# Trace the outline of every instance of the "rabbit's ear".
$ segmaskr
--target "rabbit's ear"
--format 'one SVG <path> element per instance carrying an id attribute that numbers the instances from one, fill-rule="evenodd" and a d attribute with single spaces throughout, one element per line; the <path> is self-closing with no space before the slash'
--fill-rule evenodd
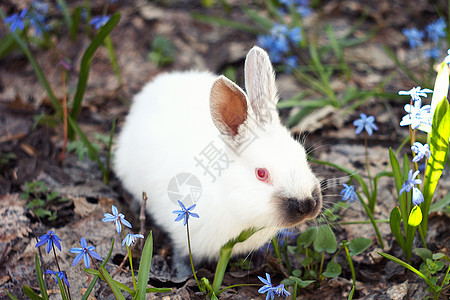
<path id="1" fill-rule="evenodd" d="M 278 100 L 278 93 L 275 80 L 275 74 L 268 55 L 264 50 L 256 46 L 254 46 L 247 55 L 245 62 L 245 85 L 247 94 L 253 111 L 257 120 L 262 123 L 270 123 L 275 119 L 279 119 L 276 107 Z"/>
<path id="2" fill-rule="evenodd" d="M 239 126 L 244 123 L 247 118 L 247 99 L 245 93 L 234 83 L 224 76 L 220 76 L 214 83 L 211 89 L 210 98 L 210 109 L 213 122 L 220 132 L 224 135 L 235 137 L 238 133 Z"/>

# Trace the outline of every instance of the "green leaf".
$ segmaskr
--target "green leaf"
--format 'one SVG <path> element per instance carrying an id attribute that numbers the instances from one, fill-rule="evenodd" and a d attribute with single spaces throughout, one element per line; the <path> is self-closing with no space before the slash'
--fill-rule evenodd
<path id="1" fill-rule="evenodd" d="M 329 253 L 333 253 L 335 252 L 337 248 L 337 244 L 335 235 L 329 226 L 330 225 L 321 225 L 317 230 L 317 234 L 315 239 L 314 242 L 314 249 L 316 252 L 320 252 L 325 251 Z"/>
<path id="2" fill-rule="evenodd" d="M 18 299 L 6 290 L 5 289 L 6 294 L 10 297 L 10 299 L 14 300 L 18 300 Z"/>
<path id="3" fill-rule="evenodd" d="M 45 299 L 41 297 L 34 292 L 29 286 L 25 285 L 24 284 L 23 291 L 30 299 L 35 300 L 42 300 Z"/>
<path id="4" fill-rule="evenodd" d="M 273 22 L 270 18 L 266 18 L 261 16 L 260 12 L 258 12 L 254 10 L 252 10 L 247 7 L 243 7 L 242 9 L 247 16 L 253 20 L 259 27 L 263 28 L 268 31 L 272 28 L 274 23 Z"/>
<path id="5" fill-rule="evenodd" d="M 112 15 L 110 19 L 98 32 L 85 52 L 82 58 L 80 67 L 79 78 L 73 105 L 71 114 L 70 114 L 73 120 L 77 120 L 79 114 L 81 109 L 82 102 L 86 88 L 89 75 L 90 67 L 92 59 L 96 51 L 120 20 L 120 13 L 115 13 L 117 14 Z"/>
<path id="6" fill-rule="evenodd" d="M 449 86 L 449 68 L 447 63 L 443 62 L 441 63 L 436 79 L 433 91 L 431 105 L 431 112 L 433 116 L 433 114 L 437 106 L 442 99 L 447 97 Z"/>
<path id="7" fill-rule="evenodd" d="M 427 164 L 426 169 L 423 191 L 424 201 L 421 205 L 422 211 L 423 212 L 422 231 L 427 235 L 429 208 L 438 182 L 440 178 L 446 162 L 450 135 L 450 109 L 448 101 L 445 96 L 438 104 L 433 117 L 431 133 L 429 135 L 429 142 L 431 154 Z"/>
<path id="8" fill-rule="evenodd" d="M 127 292 L 133 296 L 135 295 L 135 293 L 132 289 L 118 281 L 114 280 L 114 281 L 118 288 Z M 103 278 L 101 274 L 98 270 L 92 269 L 83 269 L 86 273 L 97 276 Z"/>
<path id="9" fill-rule="evenodd" d="M 260 230 L 259 229 L 251 228 L 241 232 L 239 236 L 236 238 L 232 239 L 229 241 L 223 246 L 221 246 L 225 248 L 228 247 L 232 247 L 237 243 L 243 242 L 246 240 L 256 232 Z"/>
<path id="10" fill-rule="evenodd" d="M 146 296 L 145 292 L 147 288 L 147 284 L 149 279 L 149 274 L 152 260 L 153 250 L 153 241 L 152 234 L 151 230 L 145 242 L 141 257 L 138 273 L 136 292 L 136 296 L 135 299 L 145 300 Z"/>
<path id="11" fill-rule="evenodd" d="M 442 253 L 436 253 L 432 255 L 432 259 L 437 260 L 442 258 L 446 255 Z"/>
<path id="12" fill-rule="evenodd" d="M 362 237 L 358 237 L 348 243 L 349 252 L 350 256 L 355 256 L 360 254 L 366 250 L 372 243 L 372 240 Z"/>
<path id="13" fill-rule="evenodd" d="M 313 258 L 311 257 L 307 257 L 301 261 L 301 263 L 303 267 L 307 267 L 309 265 L 313 262 Z"/>
<path id="14" fill-rule="evenodd" d="M 400 214 L 400 210 L 397 206 L 392 209 L 391 214 L 389 217 L 389 224 L 391 227 L 391 231 L 395 238 L 397 242 L 403 250 L 404 253 L 406 249 L 406 245 L 405 238 L 403 237 L 401 225 L 402 218 Z"/>
<path id="15" fill-rule="evenodd" d="M 81 18 L 82 12 L 83 7 L 76 7 L 73 12 L 72 23 L 72 25 L 70 29 L 70 36 L 72 40 L 76 40 L 79 26 Z"/>
<path id="16" fill-rule="evenodd" d="M 323 276 L 332 278 L 337 277 L 341 274 L 342 270 L 341 266 L 337 263 L 332 261 L 327 264 L 327 266 L 325 272 L 322 273 Z"/>
<path id="17" fill-rule="evenodd" d="M 43 299 L 47 300 L 48 298 L 47 290 L 46 287 L 45 283 L 43 279 L 42 271 L 37 253 L 35 253 L 35 265 L 36 275 L 38 279 L 39 286 L 41 293 Z"/>
<path id="18" fill-rule="evenodd" d="M 297 245 L 303 247 L 309 247 L 314 240 L 315 240 L 317 233 L 317 228 L 315 227 L 309 227 L 298 237 L 297 241 Z"/>
<path id="19" fill-rule="evenodd" d="M 383 48 L 386 53 L 395 63 L 409 78 L 418 84 L 420 84 L 420 82 L 418 79 L 410 69 L 398 59 L 396 55 L 391 49 L 384 45 Z"/>
<path id="20" fill-rule="evenodd" d="M 170 288 L 147 288 L 146 291 L 146 293 L 157 293 L 170 292 L 173 290 Z"/>
<path id="21" fill-rule="evenodd" d="M 294 276 L 290 276 L 289 279 L 295 283 L 297 283 L 300 288 L 304 288 L 308 286 L 310 284 L 316 281 L 312 280 L 303 280 Z"/>
<path id="22" fill-rule="evenodd" d="M 442 210 L 444 210 L 449 204 L 450 206 L 450 193 L 449 193 L 441 199 L 437 201 L 434 202 L 430 207 L 429 213 L 430 212 L 436 212 Z"/>
<path id="23" fill-rule="evenodd" d="M 403 184 L 403 178 L 399 163 L 392 149 L 393 148 L 389 148 L 389 154 L 391 167 L 397 192 L 396 195 L 399 195 L 400 213 L 400 217 L 402 218 L 402 217 L 407 215 L 406 206 L 406 197 L 404 192 L 401 196 L 399 194 Z M 392 231 L 392 227 L 391 225 L 391 229 Z M 397 224 L 400 225 L 400 223 Z"/>
<path id="24" fill-rule="evenodd" d="M 115 281 L 107 271 L 104 266 L 100 264 L 99 266 L 101 273 L 103 279 L 107 282 L 111 289 L 116 299 L 121 300 L 125 300 L 125 298 L 121 292 Z"/>
<path id="25" fill-rule="evenodd" d="M 300 277 L 302 273 L 302 271 L 298 269 L 296 269 L 292 271 L 292 275 L 296 277 Z"/>
<path id="26" fill-rule="evenodd" d="M 414 253 L 420 257 L 425 261 L 427 259 L 431 259 L 432 257 L 432 253 L 429 249 L 425 248 L 415 248 L 414 251 Z"/>
<path id="27" fill-rule="evenodd" d="M 12 35 L 9 34 L 0 41 L 0 58 L 3 58 L 5 54 L 9 53 L 13 48 L 15 41 L 14 43 L 14 39 Z"/>
<path id="28" fill-rule="evenodd" d="M 69 11 L 65 0 L 56 0 L 59 7 L 59 9 L 62 13 L 67 26 L 70 30 L 73 26 L 73 22 Z"/>
<path id="29" fill-rule="evenodd" d="M 405 262 L 391 255 L 384 253 L 378 252 L 378 254 L 385 258 L 386 258 L 404 267 L 418 275 L 420 277 L 434 290 L 435 287 L 433 283 L 423 274 L 412 266 Z"/>

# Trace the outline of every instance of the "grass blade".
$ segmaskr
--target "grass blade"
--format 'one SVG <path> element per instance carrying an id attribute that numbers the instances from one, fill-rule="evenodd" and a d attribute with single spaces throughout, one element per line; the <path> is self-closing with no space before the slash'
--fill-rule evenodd
<path id="1" fill-rule="evenodd" d="M 100 29 L 98 33 L 94 38 L 82 57 L 80 69 L 79 79 L 72 109 L 71 116 L 76 121 L 81 109 L 82 100 L 83 100 L 86 89 L 88 79 L 89 75 L 90 67 L 93 56 L 98 48 L 103 42 L 120 20 L 120 13 L 115 13 L 117 14 L 112 15 L 109 21 Z M 72 138 L 73 140 L 73 133 Z"/>
<path id="2" fill-rule="evenodd" d="M 39 286 L 42 296 L 43 299 L 48 300 L 48 296 L 46 287 L 45 283 L 43 279 L 42 271 L 37 253 L 35 253 L 35 265 L 36 273 L 38 280 Z"/>
<path id="3" fill-rule="evenodd" d="M 151 266 L 153 251 L 153 242 L 152 233 L 151 230 L 145 242 L 141 257 L 138 273 L 137 284 L 137 288 L 136 292 L 135 299 L 145 300 L 146 297 L 147 283 L 149 279 L 150 268 Z"/>
<path id="4" fill-rule="evenodd" d="M 404 267 L 418 275 L 420 277 L 430 286 L 431 290 L 435 291 L 434 290 L 435 286 L 434 285 L 426 276 L 409 264 L 391 255 L 385 253 L 377 252 L 377 253 L 383 257 L 388 259 Z"/>

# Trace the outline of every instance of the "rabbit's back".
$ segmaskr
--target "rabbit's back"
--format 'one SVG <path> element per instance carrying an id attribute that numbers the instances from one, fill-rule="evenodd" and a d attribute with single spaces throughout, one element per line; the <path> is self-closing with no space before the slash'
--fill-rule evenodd
<path id="1" fill-rule="evenodd" d="M 129 113 L 118 140 L 115 161 L 115 170 L 127 189 L 138 199 L 144 190 L 153 197 L 160 197 L 166 192 L 168 180 L 178 174 L 187 170 L 193 165 L 194 157 L 209 141 L 217 136 L 217 132 L 211 119 L 209 109 L 209 96 L 211 88 L 216 76 L 208 72 L 191 71 L 168 73 L 157 76 L 153 81 L 146 85 L 140 93 L 135 96 Z"/>

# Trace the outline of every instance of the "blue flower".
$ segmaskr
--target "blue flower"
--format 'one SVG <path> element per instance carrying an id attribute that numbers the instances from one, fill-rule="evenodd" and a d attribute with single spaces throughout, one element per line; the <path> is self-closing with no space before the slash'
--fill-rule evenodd
<path id="1" fill-rule="evenodd" d="M 95 248 L 94 246 L 87 246 L 87 242 L 83 236 L 80 241 L 81 247 L 81 248 L 77 247 L 70 249 L 71 254 L 72 253 L 76 253 L 77 255 L 74 260 L 72 264 L 73 267 L 77 264 L 84 258 L 84 262 L 85 266 L 89 269 L 90 265 L 90 257 L 97 258 L 95 259 L 102 260 L 101 256 L 92 250 L 96 249 Z"/>
<path id="2" fill-rule="evenodd" d="M 68 281 L 66 277 L 66 275 L 64 271 L 59 271 L 55 272 L 52 270 L 46 270 L 45 274 L 50 274 L 55 275 L 55 280 L 57 284 L 58 282 L 58 277 L 64 281 L 66 285 L 70 288 L 69 282 Z"/>
<path id="3" fill-rule="evenodd" d="M 363 113 L 360 114 L 360 119 L 354 120 L 353 125 L 357 127 L 355 133 L 357 135 L 361 133 L 364 128 L 368 134 L 371 135 L 373 134 L 373 130 L 378 130 L 378 128 L 374 122 L 376 117 L 372 116 L 367 117 L 367 115 Z"/>
<path id="4" fill-rule="evenodd" d="M 129 234 L 131 233 L 127 234 L 125 238 L 123 240 L 122 245 L 122 247 L 125 243 L 129 248 L 131 244 L 135 244 L 137 238 L 143 238 L 145 237 L 141 234 Z"/>
<path id="5" fill-rule="evenodd" d="M 310 2 L 309 0 L 280 0 L 279 2 L 287 7 L 293 7 L 301 17 L 306 17 L 312 14 L 312 10 L 309 6 Z"/>
<path id="6" fill-rule="evenodd" d="M 31 5 L 31 8 L 29 12 L 26 17 L 26 18 L 29 22 L 30 28 L 34 28 L 34 34 L 37 36 L 41 36 L 43 31 L 47 31 L 49 30 L 49 26 L 45 23 L 46 19 L 46 15 L 48 12 L 48 6 L 46 3 L 42 3 L 38 1 L 33 1 Z"/>
<path id="7" fill-rule="evenodd" d="M 266 273 L 266 278 L 261 278 L 263 277 L 258 276 L 259 280 L 264 284 L 258 291 L 259 293 L 263 294 L 267 293 L 266 298 L 266 300 L 270 299 L 274 299 L 275 295 L 280 296 L 288 297 L 290 294 L 285 288 L 283 283 L 277 286 L 274 286 L 271 282 L 270 274 Z"/>
<path id="8" fill-rule="evenodd" d="M 433 93 L 433 90 L 427 89 L 421 89 L 421 87 L 419 86 L 413 88 L 408 91 L 399 91 L 398 94 L 401 95 L 410 95 L 412 100 L 414 101 L 421 100 L 420 96 L 421 97 L 427 97 L 427 94 L 425 93 Z"/>
<path id="9" fill-rule="evenodd" d="M 284 284 L 279 284 L 278 286 L 274 287 L 273 288 L 274 294 L 278 296 L 282 296 L 287 297 L 291 294 L 285 289 Z"/>
<path id="10" fill-rule="evenodd" d="M 301 17 L 305 18 L 311 15 L 313 11 L 310 7 L 306 6 L 300 6 L 297 8 L 297 12 Z"/>
<path id="11" fill-rule="evenodd" d="M 440 50 L 437 48 L 430 48 L 432 49 L 427 49 L 424 54 L 426 56 L 424 57 L 435 59 L 439 58 L 440 54 Z"/>
<path id="12" fill-rule="evenodd" d="M 448 49 L 447 54 L 449 54 L 445 57 L 444 61 L 446 64 L 450 64 L 450 49 Z"/>
<path id="13" fill-rule="evenodd" d="M 403 184 L 401 189 L 399 193 L 399 197 L 403 192 L 410 192 L 411 189 L 415 187 L 415 185 L 423 183 L 422 182 L 422 180 L 416 178 L 418 175 L 420 171 L 418 170 L 413 173 L 413 170 L 411 169 L 408 174 L 408 178 L 404 184 Z"/>
<path id="14" fill-rule="evenodd" d="M 274 299 L 274 288 L 271 282 L 270 274 L 266 273 L 266 279 L 259 276 L 258 277 L 260 281 L 264 284 L 258 291 L 259 293 L 263 294 L 267 293 L 266 298 L 266 300 L 270 299 Z"/>
<path id="15" fill-rule="evenodd" d="M 296 27 L 289 29 L 287 25 L 283 24 L 275 23 L 271 29 L 269 35 L 262 35 L 258 36 L 257 41 L 258 45 L 267 50 L 272 62 L 276 63 L 280 63 L 284 55 L 289 52 L 290 48 L 289 43 L 298 44 L 302 39 L 302 33 L 300 28 Z"/>
<path id="16" fill-rule="evenodd" d="M 112 213 L 114 214 L 106 213 L 104 215 L 104 219 L 103 217 L 102 222 L 109 222 L 114 221 L 116 228 L 116 229 L 119 234 L 122 230 L 122 225 L 132 228 L 132 225 L 126 220 L 124 215 L 123 214 L 118 212 L 117 208 L 113 205 L 112 206 Z"/>
<path id="17" fill-rule="evenodd" d="M 286 58 L 284 62 L 286 66 L 286 71 L 287 73 L 291 73 L 293 70 L 297 68 L 298 64 L 298 58 L 295 56 L 291 56 L 287 58 Z"/>
<path id="18" fill-rule="evenodd" d="M 417 155 L 413 158 L 412 162 L 417 162 L 420 161 L 425 155 L 428 159 L 430 157 L 431 153 L 428 143 L 424 145 L 419 142 L 415 142 L 411 148 L 411 150 Z"/>
<path id="19" fill-rule="evenodd" d="M 344 183 L 343 185 L 344 187 L 340 194 L 344 196 L 342 196 L 342 201 L 345 201 L 350 200 L 350 202 L 354 202 L 357 198 L 357 195 L 355 191 L 355 187 L 352 185 L 348 185 Z"/>
<path id="20" fill-rule="evenodd" d="M 279 244 L 281 247 L 286 241 L 287 240 L 292 239 L 292 238 L 297 236 L 299 234 L 297 233 L 292 231 L 288 228 L 284 228 L 280 230 L 279 230 L 276 236 L 278 238 Z M 270 242 L 269 247 L 273 246 L 272 245 Z"/>
<path id="21" fill-rule="evenodd" d="M 277 37 L 270 35 L 260 35 L 257 39 L 257 44 L 268 51 L 270 58 L 273 63 L 280 63 L 283 55 L 289 50 L 289 45 L 286 38 L 284 37 Z"/>
<path id="22" fill-rule="evenodd" d="M 54 244 L 61 252 L 61 245 L 60 243 L 61 239 L 56 235 L 54 231 L 48 231 L 48 233 L 43 235 L 40 238 L 39 236 L 39 241 L 36 245 L 35 247 L 39 247 L 47 243 L 46 250 L 48 254 L 52 249 L 52 245 Z"/>
<path id="23" fill-rule="evenodd" d="M 423 31 L 419 31 L 418 29 L 414 28 L 409 29 L 405 28 L 402 31 L 403 34 L 407 37 L 409 44 L 410 48 L 415 48 L 422 45 L 423 43 L 422 38 L 423 40 L 424 35 L 425 35 Z"/>
<path id="24" fill-rule="evenodd" d="M 287 34 L 286 34 L 289 40 L 294 44 L 296 44 L 300 43 L 303 37 L 302 35 L 301 28 L 299 27 L 295 27 L 287 31 Z"/>
<path id="25" fill-rule="evenodd" d="M 37 12 L 43 15 L 45 15 L 47 14 L 49 9 L 48 8 L 48 4 L 46 3 L 41 2 L 37 0 L 34 0 L 31 4 L 32 8 Z"/>
<path id="26" fill-rule="evenodd" d="M 426 124 L 431 126 L 431 119 L 432 117 L 430 112 L 431 110 L 431 105 L 425 105 L 421 108 L 421 99 L 414 101 L 414 105 L 406 104 L 404 108 L 408 114 L 404 116 L 399 124 L 401 126 L 406 126 L 410 125 L 413 130 L 419 128 L 420 124 Z"/>
<path id="27" fill-rule="evenodd" d="M 25 26 L 24 18 L 27 13 L 28 9 L 26 8 L 19 13 L 21 14 L 15 13 L 12 15 L 5 18 L 4 21 L 5 24 L 9 24 L 10 30 L 10 32 L 15 32 L 17 29 L 22 30 L 26 27 Z"/>
<path id="28" fill-rule="evenodd" d="M 89 25 L 93 25 L 96 30 L 97 30 L 108 22 L 110 18 L 110 16 L 106 15 L 104 16 L 97 16 L 92 18 L 89 24 Z"/>
<path id="29" fill-rule="evenodd" d="M 196 204 L 194 204 L 188 208 L 187 209 L 181 201 L 178 201 L 179 206 L 180 204 L 181 210 L 179 210 L 173 211 L 174 214 L 178 214 L 177 219 L 176 217 L 175 222 L 177 222 L 181 220 L 184 220 L 184 225 L 185 227 L 190 216 L 197 218 L 199 218 L 199 215 L 195 213 L 191 212 L 191 210 L 193 210 L 195 208 Z"/>
<path id="30" fill-rule="evenodd" d="M 441 37 L 445 37 L 446 33 L 445 29 L 446 27 L 446 23 L 445 21 L 442 17 L 437 20 L 427 25 L 425 28 L 426 31 L 430 40 L 434 42 L 437 42 Z"/>
<path id="31" fill-rule="evenodd" d="M 412 202 L 414 205 L 418 205 L 424 201 L 424 198 L 422 193 L 418 188 L 414 187 L 413 189 L 412 196 Z"/>

